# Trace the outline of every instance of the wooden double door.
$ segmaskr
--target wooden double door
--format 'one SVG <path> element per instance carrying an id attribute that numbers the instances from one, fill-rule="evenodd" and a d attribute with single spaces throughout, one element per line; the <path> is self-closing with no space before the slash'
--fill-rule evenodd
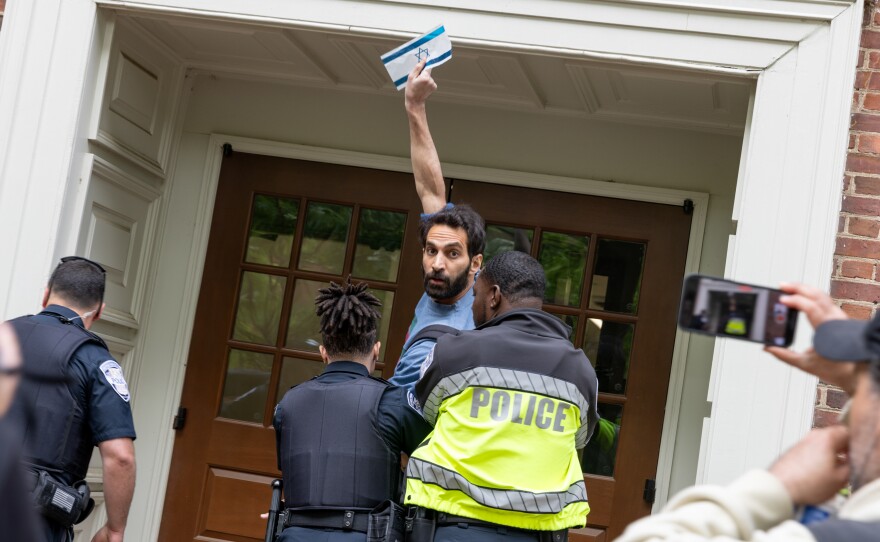
<path id="1" fill-rule="evenodd" d="M 317 350 L 320 338 L 313 302 L 318 289 L 348 276 L 366 282 L 383 303 L 379 336 L 383 345 L 377 371 L 387 378 L 392 374 L 416 303 L 423 290 L 418 225 L 420 206 L 410 174 L 235 153 L 223 160 L 181 404 L 187 418 L 177 432 L 160 533 L 162 541 L 201 540 L 255 541 L 263 538 L 265 522 L 258 516 L 268 508 L 270 480 L 278 476 L 272 415 L 274 407 L 289 387 L 320 373 L 322 366 Z M 452 181 L 452 201 L 470 203 L 487 219 L 487 260 L 503 250 L 526 250 L 543 263 L 548 281 L 545 308 L 572 326 L 572 342 L 586 351 L 599 377 L 599 411 L 603 418 L 587 448 L 583 463 L 591 510 L 587 529 L 572 532 L 572 540 L 610 540 L 633 520 L 650 512 L 644 488 L 655 476 L 675 331 L 675 319 L 691 219 L 678 207 L 456 180 Z"/>

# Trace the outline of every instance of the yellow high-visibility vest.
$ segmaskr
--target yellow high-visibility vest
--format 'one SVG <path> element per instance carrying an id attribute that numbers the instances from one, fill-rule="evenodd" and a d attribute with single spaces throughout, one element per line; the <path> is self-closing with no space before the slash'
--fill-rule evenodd
<path id="1" fill-rule="evenodd" d="M 461 390 L 444 389 L 446 397 L 434 410 L 430 404 L 425 405 L 426 414 L 436 419 L 435 429 L 411 457 L 408 464 L 405 503 L 521 529 L 540 530 L 556 530 L 583 525 L 590 508 L 576 449 L 576 434 L 581 430 L 582 408 L 586 401 L 573 384 L 547 376 L 506 369 L 475 368 L 467 374 L 454 375 L 460 382 L 469 384 Z M 493 380 L 529 383 L 522 391 L 490 385 Z"/>

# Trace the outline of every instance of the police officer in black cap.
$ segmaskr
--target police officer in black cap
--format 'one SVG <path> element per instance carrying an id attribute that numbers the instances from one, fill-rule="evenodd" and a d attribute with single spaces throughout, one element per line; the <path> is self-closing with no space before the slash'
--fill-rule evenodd
<path id="1" fill-rule="evenodd" d="M 399 454 L 412 452 L 430 430 L 405 389 L 396 387 L 371 375 L 380 350 L 377 334 L 379 301 L 367 291 L 366 283 L 353 284 L 349 281 L 341 286 L 334 283 L 321 291 L 316 301 L 316 312 L 320 318 L 323 343 L 319 350 L 327 366 L 321 375 L 289 390 L 276 408 L 274 417 L 279 468 L 282 472 L 288 519 L 279 540 L 283 542 L 365 542 L 370 510 L 389 500 L 398 499 L 402 476 Z"/>
<path id="2" fill-rule="evenodd" d="M 103 466 L 103 489 L 108 520 L 91 541 L 96 542 L 122 542 L 135 482 L 134 432 L 129 392 L 121 367 L 113 358 L 103 340 L 88 329 L 102 315 L 106 273 L 98 263 L 76 256 L 63 258 L 52 274 L 44 295 L 42 313 L 11 320 L 20 342 L 26 372 L 44 376 L 43 380 L 23 379 L 10 414 L 18 421 L 22 435 L 26 470 L 35 503 L 40 513 L 42 537 L 46 542 L 70 542 L 73 536 L 72 526 L 86 518 L 94 505 L 84 480 L 94 446 L 99 448 Z M 54 379 L 67 383 L 47 383 Z"/>

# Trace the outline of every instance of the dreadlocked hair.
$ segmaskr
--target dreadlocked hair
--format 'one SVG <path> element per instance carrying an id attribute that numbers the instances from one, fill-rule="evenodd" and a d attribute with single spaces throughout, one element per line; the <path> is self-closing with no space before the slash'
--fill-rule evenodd
<path id="1" fill-rule="evenodd" d="M 368 291 L 366 282 L 352 283 L 350 276 L 343 285 L 331 282 L 329 287 L 320 289 L 316 301 L 316 313 L 320 319 L 320 329 L 323 340 L 323 345 L 328 355 L 349 354 L 360 356 L 368 355 L 376 342 L 378 321 L 380 317 L 377 307 L 381 306 L 380 301 Z"/>

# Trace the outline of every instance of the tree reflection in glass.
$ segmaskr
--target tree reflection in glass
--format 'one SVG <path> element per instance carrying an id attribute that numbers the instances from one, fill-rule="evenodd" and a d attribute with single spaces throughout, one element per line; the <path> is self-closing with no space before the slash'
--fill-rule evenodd
<path id="1" fill-rule="evenodd" d="M 233 339 L 242 341 L 275 346 L 277 337 L 286 282 L 286 278 L 274 275 L 245 271 L 242 276 L 233 335 Z"/>
<path id="2" fill-rule="evenodd" d="M 282 267 L 289 266 L 298 213 L 299 204 L 298 200 L 275 197 L 257 194 L 254 199 L 245 262 Z"/>
<path id="3" fill-rule="evenodd" d="M 338 275 L 342 273 L 345 258 L 347 239 L 352 213 L 352 207 L 348 206 L 324 203 L 310 202 L 307 208 L 302 241 L 300 247 L 300 252 L 298 268 L 302 270 L 333 274 Z"/>
<path id="4" fill-rule="evenodd" d="M 579 306 L 580 302 L 587 255 L 589 247 L 589 237 L 552 232 L 543 232 L 541 236 L 541 247 L 538 259 L 544 268 L 547 281 L 547 286 L 545 292 L 545 302 L 558 305 L 573 306 Z"/>

